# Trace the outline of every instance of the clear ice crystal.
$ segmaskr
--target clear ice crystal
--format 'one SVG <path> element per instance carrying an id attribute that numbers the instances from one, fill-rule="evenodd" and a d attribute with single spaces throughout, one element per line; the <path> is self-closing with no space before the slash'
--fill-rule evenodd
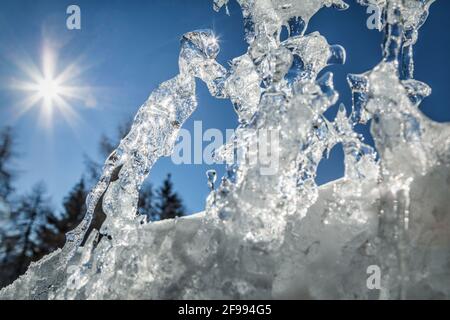
<path id="1" fill-rule="evenodd" d="M 27 273 L 0 293 L 2 299 L 196 299 L 227 298 L 390 299 L 450 297 L 450 197 L 450 125 L 432 122 L 417 107 L 432 92 L 429 86 L 413 78 L 413 46 L 433 0 L 358 0 L 361 5 L 377 5 L 383 12 L 383 59 L 375 68 L 360 75 L 348 75 L 348 81 L 353 93 L 353 104 L 350 113 L 343 104 L 332 122 L 322 114 L 339 101 L 331 73 L 322 71 L 332 64 L 346 63 L 345 49 L 338 45 L 331 45 L 317 32 L 306 33 L 308 21 L 322 7 L 348 8 L 342 0 L 238 0 L 243 12 L 248 52 L 231 61 L 229 71 L 214 60 L 219 52 L 219 43 L 211 31 L 203 30 L 188 33 L 182 37 L 178 75 L 155 90 L 139 111 L 129 133 L 106 161 L 102 177 L 89 196 L 86 218 L 68 237 L 66 246 L 31 265 Z M 157 158 L 170 155 L 180 128 L 196 107 L 195 78 L 205 81 L 213 97 L 231 99 L 239 119 L 239 124 L 231 141 L 220 149 L 215 156 L 227 160 L 227 173 L 218 184 L 215 171 L 206 172 L 211 191 L 203 213 L 173 220 L 141 224 L 135 214 L 139 189 Z M 319 187 L 315 181 L 319 164 L 334 146 L 341 144 L 344 151 L 345 173 L 343 178 Z M 277 160 L 276 174 L 267 174 L 266 162 L 254 161 L 258 143 L 273 152 Z M 369 291 L 366 285 L 368 266 L 381 268 L 381 289 Z M 355 129 L 356 124 L 367 124 L 369 120 L 376 150 L 365 143 Z M 108 217 L 100 230 L 90 230 L 91 221 L 99 209 Z M 291 32 L 285 41 L 279 39 L 283 25 Z M 228 0 L 214 0 L 214 9 L 219 10 Z"/>

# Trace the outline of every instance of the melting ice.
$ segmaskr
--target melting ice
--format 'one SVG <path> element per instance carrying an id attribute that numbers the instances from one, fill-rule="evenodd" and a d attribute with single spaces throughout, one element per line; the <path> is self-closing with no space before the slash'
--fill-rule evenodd
<path id="1" fill-rule="evenodd" d="M 414 78 L 413 46 L 418 40 L 419 28 L 425 23 L 432 0 L 359 0 L 360 5 L 376 5 L 382 13 L 385 36 L 382 61 L 373 69 L 359 75 L 348 75 L 348 81 L 353 93 L 353 106 L 350 114 L 342 104 L 334 121 L 327 120 L 322 114 L 339 100 L 333 85 L 333 75 L 328 71 L 318 78 L 318 74 L 332 64 L 345 64 L 345 49 L 337 44 L 331 44 L 319 33 L 308 29 L 308 21 L 322 6 L 343 10 L 349 6 L 341 0 L 238 0 L 243 12 L 248 52 L 231 61 L 228 69 L 215 62 L 220 47 L 213 33 L 207 30 L 193 31 L 182 36 L 178 75 L 160 85 L 140 108 L 129 133 L 106 161 L 102 177 L 89 196 L 86 216 L 80 226 L 68 234 L 65 247 L 32 264 L 26 274 L 0 292 L 2 299 L 166 299 L 257 298 L 361 299 L 450 298 L 450 125 L 432 122 L 417 107 L 432 92 L 430 87 Z M 139 189 L 158 158 L 170 155 L 180 128 L 196 108 L 195 77 L 205 82 L 214 97 L 231 100 L 239 118 L 239 125 L 231 142 L 220 150 L 216 156 L 226 158 L 238 154 L 245 158 L 255 157 L 253 146 L 261 142 L 261 131 L 278 132 L 278 139 L 264 142 L 277 152 L 277 174 L 265 174 L 260 162 L 234 162 L 228 166 L 226 176 L 217 182 L 215 171 L 206 172 L 210 191 L 205 212 L 184 218 L 142 225 L 135 215 Z M 315 182 L 318 164 L 337 143 L 342 145 L 345 157 L 345 177 L 320 187 Z M 369 121 L 376 150 L 365 143 L 353 126 Z M 367 287 L 367 269 L 377 265 L 381 276 L 380 288 L 372 290 Z M 107 216 L 100 230 L 92 229 L 92 221 L 99 212 Z M 280 35 L 283 25 L 288 27 L 289 37 L 281 42 Z M 228 0 L 214 0 L 214 8 L 220 10 Z"/>

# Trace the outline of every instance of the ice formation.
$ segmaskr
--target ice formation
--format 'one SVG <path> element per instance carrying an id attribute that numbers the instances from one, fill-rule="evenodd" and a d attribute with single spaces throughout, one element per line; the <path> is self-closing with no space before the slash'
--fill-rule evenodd
<path id="1" fill-rule="evenodd" d="M 179 63 L 180 74 L 160 86 L 140 109 L 130 131 L 106 162 L 102 178 L 89 196 L 86 218 L 79 227 L 68 235 L 66 246 L 33 264 L 24 276 L 0 292 L 1 299 L 185 299 L 238 298 L 375 299 L 450 298 L 450 125 L 432 122 L 417 107 L 432 91 L 426 84 L 414 79 L 413 46 L 433 0 L 358 0 L 361 5 L 377 5 L 382 12 L 384 33 L 383 59 L 374 69 L 360 75 L 348 75 L 348 81 L 354 95 L 350 115 L 342 104 L 334 121 L 328 121 L 322 114 L 338 101 L 331 73 L 317 75 L 330 64 L 345 63 L 345 49 L 338 45 L 331 45 L 317 32 L 306 33 L 309 19 L 322 7 L 348 8 L 342 0 L 237 0 L 243 11 L 248 52 L 231 62 L 229 71 L 214 60 L 220 49 L 212 31 L 194 31 L 183 36 Z M 156 160 L 171 153 L 179 129 L 195 108 L 195 77 L 205 81 L 213 97 L 231 99 L 240 122 L 232 141 L 216 153 L 219 158 L 258 159 L 255 146 L 262 143 L 260 132 L 278 133 L 277 139 L 265 139 L 262 144 L 276 154 L 276 174 L 266 171 L 268 163 L 239 161 L 229 164 L 227 175 L 217 184 L 215 171 L 207 171 L 210 190 L 205 212 L 176 220 L 145 224 L 135 215 L 138 191 Z M 336 144 L 342 144 L 345 156 L 345 177 L 318 188 L 314 179 L 320 162 Z M 354 130 L 355 124 L 369 122 L 377 150 L 370 148 Z M 380 289 L 367 288 L 368 266 L 380 268 Z M 107 218 L 99 231 L 90 228 L 96 211 L 103 211 Z M 281 42 L 280 33 L 283 25 L 289 29 L 289 37 Z M 227 5 L 227 0 L 214 0 L 215 10 Z"/>

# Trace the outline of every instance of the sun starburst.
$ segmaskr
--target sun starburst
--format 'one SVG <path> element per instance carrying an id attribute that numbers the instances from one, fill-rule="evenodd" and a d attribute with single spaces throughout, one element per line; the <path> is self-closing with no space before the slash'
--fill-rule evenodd
<path id="1" fill-rule="evenodd" d="M 25 63 L 22 61 L 18 63 L 19 68 L 24 72 L 28 79 L 24 81 L 16 81 L 12 84 L 14 88 L 27 93 L 24 99 L 19 103 L 19 107 L 16 114 L 20 116 L 34 107 L 40 108 L 39 112 L 41 123 L 48 128 L 52 125 L 54 112 L 56 111 L 63 116 L 68 123 L 72 126 L 78 119 L 78 115 L 75 111 L 73 103 L 77 100 L 84 102 L 93 100 L 89 88 L 75 85 L 81 72 L 79 66 L 75 63 L 70 64 L 57 73 L 58 62 L 57 57 L 50 47 L 45 47 L 43 51 L 41 68 L 32 62 Z M 84 103 L 88 106 L 92 106 L 92 104 Z"/>

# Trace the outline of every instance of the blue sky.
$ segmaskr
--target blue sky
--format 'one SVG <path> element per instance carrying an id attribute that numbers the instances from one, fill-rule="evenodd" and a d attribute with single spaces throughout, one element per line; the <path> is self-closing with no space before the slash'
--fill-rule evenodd
<path id="1" fill-rule="evenodd" d="M 242 15 L 237 4 L 231 0 L 229 17 L 224 10 L 216 14 L 212 8 L 212 1 L 206 0 L 115 0 L 81 0 L 75 1 L 53 0 L 1 0 L 0 5 L 0 126 L 11 125 L 16 131 L 19 155 L 15 166 L 20 170 L 16 185 L 19 192 L 26 192 L 35 182 L 44 181 L 56 207 L 60 206 L 61 200 L 85 171 L 84 154 L 103 162 L 98 156 L 98 142 L 102 134 L 115 135 L 117 126 L 134 115 L 139 107 L 159 84 L 177 74 L 178 67 L 179 39 L 186 32 L 202 28 L 212 28 L 220 38 L 221 52 L 217 60 L 222 64 L 246 52 L 246 44 L 243 39 Z M 348 73 L 361 73 L 372 68 L 381 58 L 381 33 L 365 28 L 367 16 L 365 9 L 351 0 L 349 10 L 341 12 L 333 9 L 322 9 L 310 22 L 308 32 L 319 31 L 333 44 L 341 44 L 347 50 L 347 63 L 343 66 L 333 66 L 326 69 L 335 73 L 335 85 L 341 96 L 340 101 L 350 108 L 351 94 L 345 79 Z M 29 80 L 16 63 L 41 65 L 43 47 L 50 45 L 58 55 L 57 72 L 75 62 L 81 72 L 73 83 L 89 88 L 89 96 L 69 100 L 79 119 L 68 122 L 60 113 L 55 112 L 49 127 L 39 123 L 40 106 L 36 106 L 18 117 L 24 93 L 10 88 L 15 80 Z M 450 107 L 447 99 L 450 69 L 450 41 L 448 33 L 450 22 L 447 16 L 450 8 L 450 1 L 438 0 L 432 7 L 430 17 L 421 31 L 416 50 L 416 79 L 426 82 L 433 88 L 433 94 L 423 102 L 422 110 L 433 119 L 440 121 L 450 121 Z M 189 212 L 202 211 L 208 191 L 205 171 L 214 168 L 223 173 L 223 167 L 202 165 L 173 165 L 170 159 L 161 159 L 150 173 L 150 181 L 157 186 L 170 171 L 177 191 L 182 195 Z M 184 127 L 191 130 L 195 121 L 202 120 L 203 129 L 216 128 L 223 130 L 236 127 L 237 121 L 230 101 L 211 98 L 203 84 L 198 82 L 198 109 Z M 343 171 L 342 152 L 337 148 L 320 167 L 318 181 L 322 183 L 339 177 Z M 69 31 L 66 27 L 66 8 L 71 4 L 80 5 L 82 15 L 82 30 Z M 332 119 L 337 110 L 337 105 L 326 113 Z M 370 141 L 366 128 L 360 128 Z"/>

